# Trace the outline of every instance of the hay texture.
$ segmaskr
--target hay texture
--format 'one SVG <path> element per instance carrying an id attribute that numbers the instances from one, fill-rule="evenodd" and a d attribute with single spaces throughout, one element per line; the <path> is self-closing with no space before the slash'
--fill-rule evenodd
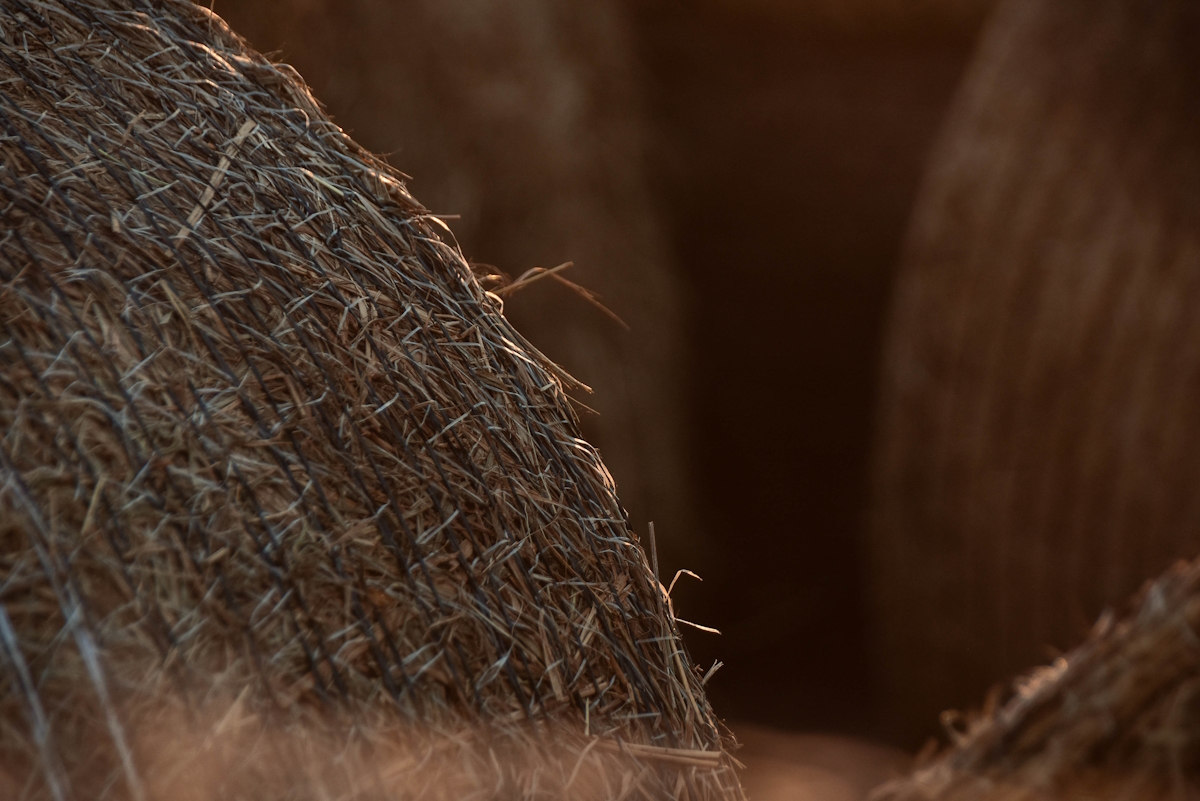
<path id="1" fill-rule="evenodd" d="M 28 799 L 467 797 L 740 797 L 699 677 L 684 653 L 662 594 L 595 450 L 583 439 L 562 388 L 569 378 L 521 339 L 445 237 L 445 228 L 410 196 L 397 173 L 354 143 L 327 118 L 294 72 L 253 52 L 212 13 L 182 0 L 14 0 L 0 6 L 0 769 L 0 791 Z"/>
<path id="2" fill-rule="evenodd" d="M 645 79 L 637 59 L 627 5 L 619 0 L 457 0 L 218 0 L 216 9 L 259 50 L 276 52 L 298 69 L 337 122 L 369 149 L 391 155 L 411 179 L 409 185 L 429 209 L 457 215 L 454 232 L 466 256 L 514 279 L 532 269 L 574 262 L 568 270 L 504 296 L 508 319 L 531 342 L 593 390 L 576 396 L 599 414 L 581 413 L 583 435 L 600 451 L 615 480 L 622 501 L 639 531 L 654 520 L 663 562 L 694 568 L 704 546 L 688 492 L 685 423 L 687 291 L 646 176 L 648 128 L 639 93 Z M 587 287 L 620 323 L 561 282 Z"/>
<path id="3" fill-rule="evenodd" d="M 1148 578 L 1200 550 L 1200 415 L 1200 281 L 1200 49 L 1200 5 L 1179 0 L 1146 4 L 1136 0 L 1009 0 L 991 19 L 942 133 L 918 200 L 896 289 L 884 360 L 871 532 L 873 612 L 880 621 L 874 661 L 882 670 L 889 716 L 914 744 L 934 729 L 937 710 L 966 705 L 994 683 L 1044 659 L 1047 644 L 1063 650 L 1081 639 L 1102 609 L 1121 603 Z"/>
<path id="4" fill-rule="evenodd" d="M 1012 685 L 1009 701 L 984 713 L 963 728 L 954 747 L 909 778 L 883 786 L 871 797 L 874 801 L 1052 801 L 1136 799 L 1141 800 L 1193 798 L 1200 786 L 1200 562 L 1181 563 L 1143 590 L 1131 615 L 1117 623 L 1110 613 L 1100 618 L 1085 644 Z"/>

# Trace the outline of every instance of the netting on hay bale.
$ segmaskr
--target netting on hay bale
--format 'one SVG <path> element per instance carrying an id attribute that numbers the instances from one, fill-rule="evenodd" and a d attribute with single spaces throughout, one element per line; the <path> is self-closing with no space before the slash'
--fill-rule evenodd
<path id="1" fill-rule="evenodd" d="M 1101 801 L 1192 798 L 1200 787 L 1200 561 L 1180 564 L 1144 588 L 1131 614 L 1117 623 L 1110 612 L 1100 618 L 1084 645 L 1011 685 L 1006 703 L 999 699 L 963 727 L 955 746 L 907 778 L 880 787 L 872 796 L 872 801 Z"/>
<path id="2" fill-rule="evenodd" d="M 21 798 L 632 797 L 739 798 L 732 762 L 656 583 L 595 450 L 582 440 L 562 387 L 570 378 L 521 340 L 430 215 L 410 196 L 394 171 L 364 151 L 328 120 L 295 74 L 253 53 L 213 14 L 184 0 L 15 0 L 0 7 L 0 611 L 0 791 Z"/>

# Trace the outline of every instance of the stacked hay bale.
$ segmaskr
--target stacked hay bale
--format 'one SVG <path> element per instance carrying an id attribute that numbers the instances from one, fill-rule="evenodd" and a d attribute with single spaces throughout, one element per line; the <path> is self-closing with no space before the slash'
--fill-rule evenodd
<path id="1" fill-rule="evenodd" d="M 1102 617 L 1083 646 L 1012 685 L 1012 697 L 1004 704 L 985 711 L 962 731 L 955 746 L 908 778 L 887 784 L 872 795 L 874 801 L 1047 801 L 1192 798 L 1200 789 L 1200 652 L 1200 562 L 1180 564 L 1144 589 L 1135 610 L 1127 619 L 1115 624 L 1111 615 Z"/>
<path id="2" fill-rule="evenodd" d="M 359 147 L 325 116 L 295 74 L 250 50 L 217 16 L 185 0 L 48 0 L 0 7 L 0 666 L 0 791 L 25 798 L 258 798 L 534 796 L 737 798 L 740 792 L 711 711 L 603 464 L 580 432 L 562 386 L 571 380 L 521 338 L 445 236 L 443 225 L 408 194 L 398 173 Z"/>
<path id="3" fill-rule="evenodd" d="M 1192 311 L 1200 302 L 1200 62 L 1200 8 L 1188 2 L 1010 0 L 992 17 L 928 171 L 896 289 L 883 379 L 872 532 L 872 582 L 879 635 L 876 652 L 893 721 L 912 742 L 932 730 L 937 710 L 969 703 L 992 683 L 1079 639 L 1096 616 L 1175 560 L 1200 550 L 1200 511 L 1194 489 L 1200 470 L 1200 321 Z"/>
<path id="4" fill-rule="evenodd" d="M 281 50 L 330 109 L 332 117 L 372 151 L 394 154 L 429 209 L 459 215 L 454 232 L 469 258 L 495 266 L 514 279 L 534 267 L 550 268 L 570 260 L 574 266 L 557 276 L 593 291 L 619 322 L 556 279 L 545 279 L 505 298 L 507 316 L 530 341 L 594 390 L 580 399 L 599 414 L 582 415 L 584 434 L 602 454 L 638 531 L 654 520 L 663 559 L 694 568 L 703 548 L 688 492 L 684 421 L 686 295 L 645 177 L 647 137 L 639 94 L 642 81 L 623 4 L 614 0 L 568 3 L 551 0 L 286 0 L 239 0 L 226 6 L 230 24 L 262 51 Z"/>

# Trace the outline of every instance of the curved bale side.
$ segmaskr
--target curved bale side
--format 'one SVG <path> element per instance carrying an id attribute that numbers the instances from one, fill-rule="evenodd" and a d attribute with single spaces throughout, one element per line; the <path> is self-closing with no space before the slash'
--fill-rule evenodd
<path id="1" fill-rule="evenodd" d="M 705 551 L 688 492 L 684 392 L 688 297 L 644 173 L 648 136 L 639 94 L 644 79 L 633 50 L 633 34 L 622 3 L 611 0 L 567 4 L 553 0 L 473 0 L 451 3 L 432 0 L 240 0 L 227 6 L 230 24 L 263 51 L 279 49 L 329 107 L 333 118 L 372 151 L 392 153 L 429 209 L 461 215 L 453 227 L 466 255 L 517 277 L 530 269 L 574 262 L 560 277 L 592 290 L 629 330 L 559 282 L 548 278 L 506 297 L 507 316 L 530 341 L 594 390 L 578 397 L 600 414 L 582 414 L 584 435 L 603 455 L 637 531 L 654 521 L 663 562 L 696 568 Z"/>
<path id="2" fill-rule="evenodd" d="M 1068 654 L 1014 682 L 1008 702 L 985 711 L 965 727 L 954 746 L 909 777 L 886 784 L 871 795 L 872 801 L 1102 801 L 1125 799 L 1148 801 L 1193 797 L 1200 789 L 1200 651 L 1200 562 L 1180 563 L 1143 589 L 1131 613 L 1118 623 L 1109 614 L 1099 620 L 1085 643 Z"/>
<path id="3" fill-rule="evenodd" d="M 183 0 L 47 0 L 0 7 L 0 690 L 0 789 L 20 788 L 23 798 L 251 798 L 548 796 L 738 798 L 741 792 L 702 688 L 603 464 L 580 432 L 562 388 L 567 376 L 523 341 L 395 171 L 359 147 L 325 116 L 294 72 L 253 52 L 212 13 Z"/>
<path id="4" fill-rule="evenodd" d="M 1179 557 L 1191 557 L 1200 545 L 1200 510 L 1194 489 L 1200 470 L 1200 320 L 1192 311 L 1200 302 L 1200 57 L 1200 9 L 1188 2 L 1010 0 L 992 16 L 934 154 L 912 222 L 886 344 L 875 467 L 871 543 L 873 606 L 877 627 L 875 660 L 898 732 L 911 741 L 931 733 L 938 710 L 964 705 L 995 682 L 1079 638 L 1098 614 Z"/>

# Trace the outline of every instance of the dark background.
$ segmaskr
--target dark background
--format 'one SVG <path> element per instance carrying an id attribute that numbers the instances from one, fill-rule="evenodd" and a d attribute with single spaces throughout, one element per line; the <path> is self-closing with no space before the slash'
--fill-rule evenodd
<path id="1" fill-rule="evenodd" d="M 660 130 L 652 180 L 663 205 L 681 269 L 695 295 L 688 391 L 693 475 L 703 523 L 715 553 L 700 569 L 703 585 L 683 579 L 674 594 L 678 615 L 721 629 L 719 637 L 684 629 L 691 654 L 703 667 L 720 658 L 726 664 L 708 685 L 713 705 L 725 717 L 793 728 L 863 734 L 879 733 L 867 647 L 861 565 L 878 354 L 891 280 L 926 157 L 973 45 L 976 25 L 896 27 L 852 25 L 725 6 L 661 3 L 638 6 L 640 53 L 649 73 L 648 104 Z"/>

